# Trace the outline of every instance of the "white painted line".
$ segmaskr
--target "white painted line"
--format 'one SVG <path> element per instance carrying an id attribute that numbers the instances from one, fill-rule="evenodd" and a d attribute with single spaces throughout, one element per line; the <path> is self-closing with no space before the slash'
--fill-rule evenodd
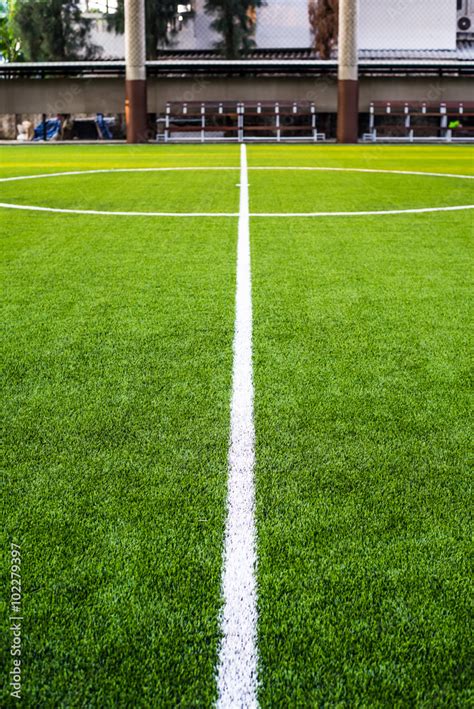
<path id="1" fill-rule="evenodd" d="M 41 179 L 69 176 L 76 176 L 97 174 L 120 173 L 149 172 L 207 171 L 219 171 L 240 170 L 240 168 L 232 166 L 197 166 L 193 167 L 183 166 L 173 167 L 133 168 L 115 168 L 47 173 L 0 178 L 0 183 L 24 180 Z M 443 177 L 455 179 L 474 179 L 474 175 L 412 171 L 404 171 L 377 169 L 347 168 L 338 167 L 288 166 L 251 166 L 247 170 L 262 171 L 324 171 L 368 173 L 438 177 Z"/>
<path id="2" fill-rule="evenodd" d="M 11 203 L 0 203 L 0 208 L 66 214 L 80 214 L 106 216 L 187 218 L 200 217 L 237 217 L 239 213 L 201 212 L 153 212 L 131 211 L 116 211 L 43 207 L 32 205 L 22 205 Z M 407 214 L 418 214 L 467 210 L 474 209 L 474 204 L 442 207 L 431 207 L 411 209 L 378 210 L 362 211 L 263 213 L 251 213 L 250 217 L 299 218 L 377 216 Z M 215 171 L 240 170 L 236 167 L 206 166 L 192 167 L 123 168 L 90 170 L 19 176 L 0 178 L 0 183 L 22 180 L 40 179 L 54 177 L 74 176 L 113 173 L 154 172 L 195 171 Z M 378 173 L 395 175 L 431 177 L 470 180 L 474 179 L 474 175 L 374 169 L 330 167 L 284 166 L 254 166 L 246 170 L 293 171 L 328 171 L 358 173 Z"/>
<path id="3" fill-rule="evenodd" d="M 220 647 L 217 682 L 218 692 L 218 708 L 223 709 L 250 709 L 257 706 L 257 634 L 256 539 L 254 512 L 255 503 L 254 484 L 255 438 L 253 415 L 252 322 L 251 276 L 248 177 L 246 147 L 241 145 L 240 207 L 238 235 L 237 272 L 232 401 L 231 406 L 231 425 L 228 467 L 228 483 L 227 516 L 222 580 L 223 608 L 221 622 L 222 638 Z"/>
<path id="4" fill-rule="evenodd" d="M 110 216 L 141 217 L 193 218 L 198 217 L 214 218 L 238 217 L 240 213 L 202 212 L 193 212 L 189 213 L 173 212 L 110 211 L 78 209 L 54 208 L 29 205 L 21 205 L 9 203 L 0 203 L 0 208 L 64 214 Z M 252 213 L 248 215 L 253 218 L 258 217 L 270 218 L 339 217 L 376 216 L 458 211 L 474 209 L 474 205 L 456 205 L 456 206 L 410 209 L 379 211 L 333 212 L 324 212 Z"/>
<path id="5" fill-rule="evenodd" d="M 182 217 L 186 218 L 193 217 L 239 217 L 238 213 L 201 212 L 191 213 L 169 212 L 113 211 L 78 209 L 55 208 L 4 203 L 0 203 L 0 208 L 33 211 L 47 212 L 51 213 L 89 215 L 112 216 L 167 217 Z"/>
<path id="6" fill-rule="evenodd" d="M 406 171 L 379 169 L 347 168 L 323 166 L 325 167 L 301 166 L 256 166 L 248 168 L 251 170 L 259 170 L 284 171 L 288 170 L 295 171 L 324 171 L 347 172 L 385 174 L 422 176 L 437 177 L 442 177 L 458 179 L 466 179 L 470 180 L 474 179 L 474 175 L 443 173 L 416 171 Z"/>
<path id="7" fill-rule="evenodd" d="M 399 210 L 373 211 L 339 212 L 313 212 L 291 213 L 252 213 L 250 217 L 280 218 L 329 217 L 346 217 L 369 216 L 394 215 L 409 214 L 415 214 L 437 212 L 448 212 L 474 209 L 474 205 L 461 205 L 457 206 L 407 209 Z"/>
<path id="8" fill-rule="evenodd" d="M 76 176 L 97 174 L 118 173 L 151 172 L 164 172 L 187 171 L 214 171 L 239 170 L 239 167 L 199 166 L 197 167 L 165 167 L 143 168 L 116 168 L 89 170 L 73 171 L 50 173 L 28 175 L 0 178 L 0 182 L 8 182 L 24 180 L 52 178 L 68 176 Z"/>

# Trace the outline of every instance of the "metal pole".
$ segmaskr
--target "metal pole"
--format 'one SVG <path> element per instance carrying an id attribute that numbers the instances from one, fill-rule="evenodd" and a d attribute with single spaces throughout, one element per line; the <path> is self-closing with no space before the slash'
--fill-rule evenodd
<path id="1" fill-rule="evenodd" d="M 337 138 L 339 143 L 356 143 L 358 138 L 358 112 L 359 94 L 358 71 L 358 0 L 339 0 L 339 28 L 338 51 L 339 58 L 338 79 L 338 113 Z"/>
<path id="2" fill-rule="evenodd" d="M 126 70 L 126 100 L 125 109 L 126 117 L 127 143 L 142 143 L 147 141 L 147 94 L 145 61 L 146 57 L 145 22 L 145 9 L 144 0 L 125 0 L 124 6 L 125 14 L 125 48 Z"/>

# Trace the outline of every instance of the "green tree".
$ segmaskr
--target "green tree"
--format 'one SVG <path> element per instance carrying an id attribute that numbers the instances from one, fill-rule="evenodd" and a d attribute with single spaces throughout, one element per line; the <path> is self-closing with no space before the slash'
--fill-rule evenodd
<path id="1" fill-rule="evenodd" d="M 152 60 L 157 58 L 159 49 L 170 44 L 173 34 L 177 31 L 178 13 L 178 5 L 184 3 L 173 0 L 145 0 L 146 45 L 146 58 Z M 116 12 L 108 16 L 108 21 L 109 27 L 117 33 L 124 33 L 124 0 L 119 0 L 118 7 Z"/>
<path id="2" fill-rule="evenodd" d="M 222 37 L 216 46 L 228 58 L 236 58 L 256 45 L 253 38 L 256 21 L 256 9 L 264 4 L 264 0 L 206 0 L 205 6 L 206 12 L 215 17 L 210 26 Z"/>
<path id="3" fill-rule="evenodd" d="M 10 62 L 18 61 L 22 58 L 21 49 L 21 43 L 13 28 L 14 0 L 0 2 L 0 61 Z"/>
<path id="4" fill-rule="evenodd" d="M 30 61 L 62 61 L 95 58 L 98 48 L 89 43 L 91 21 L 82 16 L 80 6 L 80 0 L 16 0 L 14 19 L 14 27 L 20 39 L 25 58 Z"/>
<path id="5" fill-rule="evenodd" d="M 321 59 L 330 59 L 333 48 L 337 45 L 338 31 L 338 0 L 309 0 L 308 5 L 308 14 L 311 31 L 313 38 L 313 46 L 317 53 Z"/>

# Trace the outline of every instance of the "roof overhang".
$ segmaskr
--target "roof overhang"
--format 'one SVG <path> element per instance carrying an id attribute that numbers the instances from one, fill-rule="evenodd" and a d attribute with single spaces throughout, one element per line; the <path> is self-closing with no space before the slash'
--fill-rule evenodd
<path id="1" fill-rule="evenodd" d="M 146 62 L 148 76 L 179 76 L 183 77 L 197 75 L 246 75 L 250 76 L 263 75 L 337 75 L 338 60 L 300 59 L 239 59 L 235 60 L 215 59 L 186 59 L 162 59 Z M 0 79 L 36 78 L 40 79 L 56 77 L 75 78 L 86 78 L 92 76 L 122 77 L 125 73 L 125 61 L 105 61 L 0 63 Z M 446 59 L 418 59 L 361 59 L 359 63 L 360 76 L 377 74 L 390 75 L 407 75 L 411 74 L 424 75 L 474 75 L 474 60 Z"/>

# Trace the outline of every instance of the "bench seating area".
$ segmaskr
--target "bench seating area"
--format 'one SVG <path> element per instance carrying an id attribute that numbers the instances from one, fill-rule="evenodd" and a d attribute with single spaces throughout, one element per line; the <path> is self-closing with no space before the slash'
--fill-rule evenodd
<path id="1" fill-rule="evenodd" d="M 318 132 L 316 107 L 312 102 L 238 102 L 222 101 L 220 102 L 171 102 L 167 104 L 165 113 L 157 117 L 157 140 L 164 142 L 191 141 L 232 141 L 241 142 L 245 140 L 300 141 L 312 141 L 325 140 L 325 134 Z"/>
<path id="2" fill-rule="evenodd" d="M 389 141 L 444 141 L 449 142 L 460 141 L 464 142 L 474 140 L 474 102 L 465 101 L 445 102 L 375 101 L 370 104 L 369 125 L 369 132 L 363 135 L 365 141 L 374 142 L 378 140 Z"/>

